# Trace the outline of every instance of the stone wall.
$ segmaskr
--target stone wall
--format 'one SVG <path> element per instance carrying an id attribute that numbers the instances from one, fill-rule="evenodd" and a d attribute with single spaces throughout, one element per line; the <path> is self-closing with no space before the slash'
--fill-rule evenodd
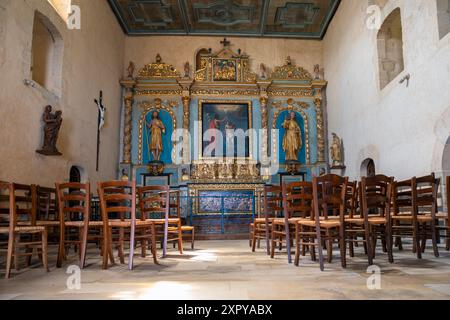
<path id="1" fill-rule="evenodd" d="M 23 183 L 35 183 L 52 186 L 54 182 L 68 180 L 70 167 L 74 165 L 81 167 L 84 180 L 88 179 L 94 183 L 99 180 L 116 178 L 119 158 L 119 140 L 121 93 L 118 79 L 122 76 L 124 56 L 124 35 L 107 2 L 98 0 L 74 0 L 73 4 L 81 6 L 81 30 L 69 30 L 63 20 L 47 1 L 39 0 L 1 0 L 0 5 L 0 114 L 1 123 L 0 130 L 0 180 L 13 181 Z M 24 79 L 31 79 L 31 57 L 33 22 L 36 10 L 45 15 L 60 32 L 64 42 L 61 93 L 60 97 L 37 85 L 33 87 L 24 85 Z M 63 112 L 63 122 L 58 143 L 59 150 L 64 154 L 60 157 L 45 157 L 34 152 L 42 146 L 42 113 L 46 104 L 51 104 L 54 108 Z M 96 157 L 96 144 L 97 110 L 93 100 L 97 98 L 100 90 L 104 91 L 104 104 L 107 109 L 106 124 L 102 133 L 102 140 L 99 173 L 95 171 Z"/>
<path id="2" fill-rule="evenodd" d="M 329 133 L 334 132 L 343 137 L 348 175 L 353 178 L 359 178 L 361 163 L 367 158 L 374 158 L 377 172 L 395 176 L 400 179 L 428 174 L 432 171 L 443 176 L 442 161 L 444 146 L 450 134 L 450 46 L 450 34 L 439 40 L 436 0 L 388 0 L 382 11 L 385 18 L 398 6 L 401 10 L 403 33 L 404 70 L 387 85 L 384 89 L 380 89 L 380 85 L 377 50 L 377 30 L 370 30 L 366 25 L 368 2 L 359 0 L 344 0 L 341 4 L 333 20 L 323 41 L 325 76 L 329 83 L 327 91 Z M 409 73 L 411 78 L 407 87 L 407 82 L 399 83 Z"/>

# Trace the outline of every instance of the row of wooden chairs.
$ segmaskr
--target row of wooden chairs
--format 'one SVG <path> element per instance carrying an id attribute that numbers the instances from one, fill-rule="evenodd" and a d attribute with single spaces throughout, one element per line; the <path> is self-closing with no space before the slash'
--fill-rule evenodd
<path id="1" fill-rule="evenodd" d="M 183 233 L 191 233 L 191 245 L 194 249 L 195 232 L 193 226 L 183 226 L 181 222 L 180 198 L 179 191 L 170 190 L 170 186 L 158 186 L 136 187 L 136 182 L 113 181 L 98 183 L 98 189 L 101 211 L 101 220 L 91 220 L 91 192 L 89 183 L 56 183 L 55 189 L 9 183 L 0 183 L 0 233 L 8 235 L 7 247 L 6 278 L 10 276 L 13 258 L 16 269 L 20 269 L 18 260 L 21 255 L 27 255 L 27 265 L 29 265 L 35 246 L 39 249 L 39 255 L 42 259 L 44 266 L 48 271 L 47 254 L 47 238 L 52 228 L 56 230 L 59 245 L 57 263 L 57 267 L 61 267 L 66 257 L 67 248 L 73 245 L 78 249 L 80 267 L 85 268 L 87 245 L 89 240 L 95 240 L 101 246 L 102 264 L 103 269 L 108 268 L 108 260 L 114 264 L 113 245 L 117 249 L 120 262 L 125 264 L 125 243 L 129 242 L 129 251 L 128 268 L 133 269 L 134 248 L 138 242 L 141 246 L 141 256 L 145 257 L 149 246 L 155 263 L 157 263 L 156 244 L 160 242 L 163 249 L 163 257 L 167 256 L 167 242 L 178 243 L 179 253 L 183 254 Z M 20 253 L 20 247 L 25 247 L 26 253 Z M 42 235 L 39 242 L 36 238 L 36 233 Z M 171 209 L 175 211 L 175 215 L 170 215 Z M 139 199 L 139 211 L 137 207 L 137 199 Z"/>
<path id="2" fill-rule="evenodd" d="M 264 216 L 255 219 L 250 228 L 252 250 L 255 251 L 256 245 L 262 238 L 266 240 L 267 253 L 274 257 L 276 247 L 287 247 L 288 263 L 292 263 L 291 248 L 295 240 L 295 265 L 299 264 L 300 256 L 309 251 L 312 260 L 316 260 L 316 247 L 319 256 L 320 268 L 324 269 L 323 249 L 326 249 L 328 262 L 332 261 L 333 244 L 338 241 L 342 266 L 346 267 L 347 245 L 349 249 L 349 255 L 353 258 L 355 246 L 362 244 L 370 266 L 375 258 L 377 241 L 381 240 L 383 252 L 387 252 L 390 263 L 394 262 L 393 251 L 394 245 L 402 250 L 402 238 L 413 238 L 413 250 L 419 259 L 425 249 L 427 240 L 431 239 L 435 257 L 439 256 L 437 244 L 443 230 L 442 239 L 446 239 L 446 249 L 449 250 L 449 238 L 450 224 L 448 213 L 437 213 L 437 201 L 439 182 L 432 173 L 430 176 L 414 178 L 404 181 L 396 182 L 394 178 L 381 175 L 369 178 L 363 177 L 359 183 L 348 181 L 348 178 L 334 175 L 327 175 L 320 177 L 314 177 L 312 182 L 298 182 L 276 186 L 267 186 L 264 191 L 262 204 Z M 450 200 L 450 177 L 446 178 L 448 204 Z"/>

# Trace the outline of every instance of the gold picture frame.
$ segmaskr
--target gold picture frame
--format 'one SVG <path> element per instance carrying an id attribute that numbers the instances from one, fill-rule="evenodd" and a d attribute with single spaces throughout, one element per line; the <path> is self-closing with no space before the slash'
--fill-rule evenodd
<path id="1" fill-rule="evenodd" d="M 200 99 L 198 103 L 198 120 L 199 124 L 198 145 L 198 159 L 202 161 L 204 160 L 209 161 L 215 161 L 219 160 L 228 161 L 231 159 L 235 159 L 239 161 L 253 160 L 253 136 L 251 133 L 248 138 L 248 156 L 244 157 L 234 157 L 230 158 L 225 156 L 221 157 L 204 157 L 203 154 L 203 115 L 203 104 L 211 104 L 236 105 L 247 105 L 248 115 L 248 130 L 253 129 L 253 122 L 252 111 L 253 113 L 252 101 L 246 100 L 208 100 Z"/>

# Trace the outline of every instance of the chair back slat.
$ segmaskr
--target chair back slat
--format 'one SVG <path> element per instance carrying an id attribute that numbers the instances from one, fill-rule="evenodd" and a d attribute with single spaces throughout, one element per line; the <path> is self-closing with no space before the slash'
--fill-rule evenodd
<path id="1" fill-rule="evenodd" d="M 2 195 L 0 205 L 1 209 L 0 214 L 0 225 L 9 227 L 11 231 L 17 226 L 18 222 L 33 226 L 35 225 L 36 209 L 36 194 L 34 185 L 30 185 L 0 182 L 0 192 Z"/>
<path id="2" fill-rule="evenodd" d="M 90 183 L 88 182 L 84 184 L 80 183 L 55 183 L 56 189 L 55 187 L 58 202 L 60 225 L 67 221 L 83 221 L 89 224 L 91 196 L 90 189 Z"/>
<path id="3" fill-rule="evenodd" d="M 437 206 L 438 190 L 440 182 L 440 179 L 435 177 L 434 173 L 430 174 L 430 175 L 417 178 L 414 178 L 413 200 L 414 206 L 414 215 L 430 214 L 434 219 L 437 212 Z"/>
<path id="4" fill-rule="evenodd" d="M 283 199 L 282 194 L 282 188 L 279 186 L 265 186 L 261 196 L 262 210 L 266 219 L 281 217 L 283 210 L 282 203 Z"/>
<path id="5" fill-rule="evenodd" d="M 350 182 L 350 180 L 347 185 L 346 198 L 346 209 L 348 214 L 350 218 L 354 218 L 356 216 L 358 207 L 358 183 L 355 181 Z"/>
<path id="6" fill-rule="evenodd" d="M 383 175 L 378 175 L 371 177 L 362 177 L 361 182 L 360 198 L 362 214 L 366 221 L 371 217 L 384 217 L 389 224 L 390 221 L 390 213 L 392 190 L 394 182 L 394 178 Z"/>
<path id="7" fill-rule="evenodd" d="M 103 224 L 108 225 L 110 219 L 131 220 L 134 225 L 136 218 L 136 182 L 134 181 L 111 181 L 98 183 L 98 190 L 102 214 Z"/>
<path id="8" fill-rule="evenodd" d="M 57 220 L 58 218 L 57 202 L 56 190 L 55 188 L 51 188 L 39 186 L 36 186 L 37 208 L 37 215 L 36 220 Z"/>
<path id="9" fill-rule="evenodd" d="M 143 220 L 154 218 L 164 218 L 165 214 L 169 215 L 170 207 L 170 186 L 145 186 L 138 188 L 139 208 L 140 208 L 141 218 Z M 177 211 L 177 216 L 179 214 Z"/>
<path id="10" fill-rule="evenodd" d="M 293 182 L 295 183 L 283 184 L 283 203 L 285 219 L 288 219 L 296 217 L 307 218 L 312 218 L 312 182 Z"/>
<path id="11" fill-rule="evenodd" d="M 313 190 L 314 218 L 316 221 L 319 219 L 327 220 L 330 215 L 339 216 L 342 221 L 344 218 L 346 206 L 346 200 L 348 177 L 343 177 L 333 174 L 330 174 L 319 177 L 313 177 Z"/>

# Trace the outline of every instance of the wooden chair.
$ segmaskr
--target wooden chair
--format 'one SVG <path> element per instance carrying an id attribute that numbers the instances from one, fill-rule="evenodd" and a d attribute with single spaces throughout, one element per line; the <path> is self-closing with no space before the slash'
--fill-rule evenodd
<path id="1" fill-rule="evenodd" d="M 41 226 L 37 226 L 33 224 L 33 213 L 36 209 L 36 199 L 32 195 L 31 186 L 8 183 L 0 183 L 0 189 L 2 193 L 0 197 L 1 202 L 0 217 L 0 233 L 8 235 L 6 269 L 5 278 L 9 278 L 13 259 L 16 269 L 19 270 L 19 256 L 27 256 L 29 266 L 34 247 L 40 249 L 40 255 L 45 269 L 48 273 L 47 235 L 47 231 L 45 227 Z M 19 251 L 22 246 L 27 250 L 24 254 Z M 34 235 L 41 235 L 39 240 L 34 239 Z M 25 243 L 21 239 L 26 237 Z M 18 223 L 23 221 L 23 225 Z M 5 196 L 4 192 L 8 193 Z"/>
<path id="2" fill-rule="evenodd" d="M 446 200 L 447 208 L 447 212 L 440 212 L 436 214 L 437 219 L 438 219 L 442 224 L 436 226 L 439 232 L 440 230 L 444 231 L 444 233 L 441 237 L 441 239 L 445 239 L 445 247 L 446 251 L 450 251 L 450 217 L 448 213 L 449 212 L 450 202 L 450 176 L 447 176 L 445 180 L 445 190 L 446 188 L 445 196 Z"/>
<path id="3" fill-rule="evenodd" d="M 337 240 L 339 242 L 341 263 L 342 267 L 346 268 L 346 241 L 344 224 L 348 178 L 330 174 L 319 177 L 313 177 L 313 205 L 314 213 L 310 219 L 301 219 L 297 221 L 298 226 L 296 231 L 297 249 L 295 263 L 298 267 L 300 247 L 305 246 L 309 246 L 313 251 L 317 246 L 319 258 L 320 270 L 324 271 L 323 242 L 326 246 L 328 255 L 328 261 L 331 262 L 333 241 Z M 339 219 L 329 217 L 338 215 Z"/>
<path id="4" fill-rule="evenodd" d="M 156 254 L 156 240 L 161 240 L 163 251 L 163 257 L 167 257 L 167 245 L 168 241 L 177 241 L 179 247 L 180 253 L 183 253 L 181 227 L 181 222 L 179 218 L 169 218 L 170 204 L 170 186 L 145 186 L 138 188 L 139 202 L 140 208 L 141 220 L 151 223 L 151 236 L 152 254 L 154 251 L 154 257 Z M 142 246 L 146 246 L 146 239 L 141 242 Z M 174 234 L 175 232 L 176 236 L 169 239 L 169 236 Z"/>
<path id="5" fill-rule="evenodd" d="M 257 243 L 258 243 L 258 249 L 261 238 L 266 240 L 266 246 L 267 254 L 270 255 L 271 232 L 272 224 L 273 220 L 278 217 L 282 217 L 282 188 L 279 186 L 265 186 L 264 190 L 262 193 L 262 207 L 263 217 L 260 216 L 255 218 L 253 222 L 250 225 L 251 240 L 252 252 L 255 252 Z"/>
<path id="6" fill-rule="evenodd" d="M 413 252 L 417 254 L 417 258 L 421 260 L 427 239 L 431 238 L 434 254 L 437 258 L 439 255 L 437 244 L 436 222 L 437 206 L 437 195 L 439 183 L 439 179 L 436 179 L 434 173 L 428 176 L 418 178 L 414 177 L 411 179 L 395 183 L 393 204 L 394 204 L 392 219 L 392 228 L 393 236 L 397 238 L 397 242 L 401 250 L 401 237 L 408 237 L 413 239 Z"/>
<path id="7" fill-rule="evenodd" d="M 288 259 L 288 263 L 292 263 L 291 248 L 292 242 L 294 235 L 296 223 L 300 220 L 308 218 L 311 214 L 312 209 L 311 205 L 312 193 L 312 182 L 293 182 L 295 183 L 285 184 L 282 186 L 283 206 L 284 217 L 273 219 L 272 225 L 271 258 L 274 258 L 275 248 L 278 241 L 279 248 L 281 249 L 284 241 L 286 245 Z"/>
<path id="8" fill-rule="evenodd" d="M 48 238 L 48 242 L 54 244 L 59 244 L 60 232 L 60 223 L 58 207 L 58 203 L 56 193 L 56 188 L 51 188 L 45 187 L 38 185 L 32 185 L 33 192 L 36 192 L 37 209 L 36 212 L 36 225 L 44 226 L 47 228 Z"/>
<path id="9" fill-rule="evenodd" d="M 137 229 L 148 229 L 153 227 L 153 221 L 137 220 L 136 215 L 136 185 L 135 181 L 112 181 L 106 182 L 98 183 L 98 190 L 102 214 L 103 226 L 103 238 L 102 253 L 103 261 L 102 268 L 107 269 L 108 265 L 108 256 L 112 264 L 114 260 L 112 248 L 113 240 L 113 229 L 118 229 L 119 233 L 117 240 L 120 262 L 124 264 L 124 252 L 125 230 L 129 231 L 129 256 L 128 269 L 133 270 L 133 263 L 135 244 L 135 240 L 137 233 Z M 155 263 L 157 262 L 156 255 L 156 250 L 152 250 Z"/>
<path id="10" fill-rule="evenodd" d="M 180 220 L 181 226 L 182 239 L 184 239 L 184 235 L 189 235 L 190 237 L 191 249 L 194 250 L 195 242 L 195 230 L 194 226 L 188 225 L 187 226 L 186 220 L 181 217 L 181 203 L 180 190 L 171 190 L 170 193 L 170 198 L 171 202 L 170 204 L 170 208 L 175 209 L 177 216 Z M 176 243 L 177 242 L 173 241 L 173 245 L 175 249 Z M 185 222 L 185 224 L 183 224 L 183 219 Z M 176 231 L 178 230 L 173 230 Z"/>
<path id="11" fill-rule="evenodd" d="M 66 259 L 66 244 L 73 244 L 77 245 L 79 249 L 79 259 L 80 268 L 84 268 L 85 264 L 89 228 L 101 229 L 103 226 L 103 221 L 90 221 L 90 207 L 91 201 L 90 186 L 89 182 L 85 183 L 56 183 L 56 190 L 58 203 L 60 224 L 60 237 L 57 264 L 58 269 L 62 266 L 62 262 Z M 70 231 L 75 231 L 74 233 Z"/>
<path id="12" fill-rule="evenodd" d="M 359 218 L 355 219 L 345 218 L 346 225 L 349 223 L 357 226 L 361 226 L 360 232 L 363 232 L 364 238 L 367 248 L 367 252 L 369 265 L 372 265 L 376 252 L 376 243 L 378 238 L 382 240 L 383 248 L 386 248 L 389 262 L 393 263 L 393 245 L 391 221 L 391 204 L 392 190 L 394 182 L 394 178 L 383 175 L 377 175 L 373 177 L 363 177 L 361 181 L 360 196 L 361 208 L 363 219 Z M 351 232 L 348 228 L 345 233 Z"/>

